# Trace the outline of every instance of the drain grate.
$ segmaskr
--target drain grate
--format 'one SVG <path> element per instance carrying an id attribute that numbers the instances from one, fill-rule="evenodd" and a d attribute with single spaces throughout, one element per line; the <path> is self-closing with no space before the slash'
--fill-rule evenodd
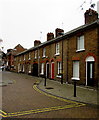
<path id="1" fill-rule="evenodd" d="M 34 85 L 39 85 L 39 83 L 34 83 Z"/>
<path id="2" fill-rule="evenodd" d="M 46 89 L 55 89 L 51 87 L 50 87 L 46 87 Z"/>

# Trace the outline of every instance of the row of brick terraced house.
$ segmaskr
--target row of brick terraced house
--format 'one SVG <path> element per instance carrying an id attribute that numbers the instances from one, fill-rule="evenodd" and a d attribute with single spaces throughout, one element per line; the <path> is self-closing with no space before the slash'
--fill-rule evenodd
<path id="1" fill-rule="evenodd" d="M 98 14 L 95 10 L 90 9 L 85 12 L 84 17 L 85 15 L 85 24 L 81 26 L 66 33 L 64 33 L 64 30 L 56 28 L 55 33 L 55 38 L 53 33 L 48 33 L 47 36 L 47 41 L 43 43 L 42 43 L 38 40 L 34 40 L 34 47 L 31 48 L 27 50 L 16 55 L 14 60 L 15 70 L 15 71 L 19 73 L 19 72 L 29 74 L 35 76 L 44 76 L 44 74 L 47 78 L 57 80 L 61 82 L 62 83 L 72 83 L 73 80 L 78 80 L 78 82 L 77 82 L 79 85 L 96 86 L 98 85 L 99 73 L 99 68 L 98 70 L 99 64 L 99 60 L 98 62 L 99 56 L 99 23 Z"/>

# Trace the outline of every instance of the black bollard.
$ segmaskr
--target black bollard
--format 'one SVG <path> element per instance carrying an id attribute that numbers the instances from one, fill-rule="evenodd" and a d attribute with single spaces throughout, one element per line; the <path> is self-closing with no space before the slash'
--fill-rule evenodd
<path id="1" fill-rule="evenodd" d="M 46 75 L 45 74 L 44 79 L 45 77 L 44 86 L 46 86 Z"/>
<path id="2" fill-rule="evenodd" d="M 61 74 L 61 84 L 63 84 L 63 74 Z"/>
<path id="3" fill-rule="evenodd" d="M 74 80 L 74 97 L 76 97 L 76 80 Z"/>

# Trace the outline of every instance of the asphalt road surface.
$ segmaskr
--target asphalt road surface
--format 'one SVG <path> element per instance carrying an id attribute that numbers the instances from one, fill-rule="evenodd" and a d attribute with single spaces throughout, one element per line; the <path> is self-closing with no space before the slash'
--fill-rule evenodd
<path id="1" fill-rule="evenodd" d="M 2 116 L 4 118 L 26 118 L 92 118 L 90 119 L 99 117 L 98 116 L 98 110 L 96 106 L 84 104 L 78 102 L 74 102 L 69 100 L 58 99 L 55 97 L 48 94 L 44 94 L 42 91 L 38 90 L 37 85 L 38 82 L 44 78 L 39 78 L 31 76 L 25 74 L 21 74 L 10 72 L 5 71 L 3 72 L 2 73 L 2 83 L 3 83 L 0 87 L 1 89 L 2 87 L 2 108 L 0 111 L 0 116 Z"/>

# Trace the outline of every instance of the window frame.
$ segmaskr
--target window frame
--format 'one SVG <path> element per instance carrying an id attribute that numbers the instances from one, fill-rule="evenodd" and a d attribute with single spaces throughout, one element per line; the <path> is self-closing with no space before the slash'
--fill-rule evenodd
<path id="1" fill-rule="evenodd" d="M 72 80 L 80 80 L 80 61 L 78 60 L 74 60 L 73 63 L 73 75 Z M 76 71 L 76 72 L 75 73 L 75 71 Z"/>
<path id="2" fill-rule="evenodd" d="M 37 50 L 35 50 L 34 53 L 34 58 L 37 59 Z"/>
<path id="3" fill-rule="evenodd" d="M 23 61 L 25 61 L 25 53 L 23 56 Z"/>
<path id="4" fill-rule="evenodd" d="M 81 35 L 77 37 L 77 48 L 76 52 L 83 51 L 85 50 L 85 39 L 84 35 Z"/>
<path id="5" fill-rule="evenodd" d="M 59 55 L 60 53 L 60 46 L 59 42 L 55 44 L 55 55 Z"/>
<path id="6" fill-rule="evenodd" d="M 44 63 L 41 63 L 41 73 L 39 74 L 44 75 Z"/>
<path id="7" fill-rule="evenodd" d="M 28 69 L 28 73 L 31 73 L 31 64 L 29 64 Z"/>
<path id="8" fill-rule="evenodd" d="M 29 51 L 28 56 L 28 60 L 32 59 L 31 58 L 31 55 Z"/>
<path id="9" fill-rule="evenodd" d="M 44 46 L 43 51 L 43 53 L 42 57 L 46 57 L 46 48 Z"/>
<path id="10" fill-rule="evenodd" d="M 57 72 L 59 76 L 62 72 L 62 62 L 60 61 L 58 62 L 57 63 Z"/>

